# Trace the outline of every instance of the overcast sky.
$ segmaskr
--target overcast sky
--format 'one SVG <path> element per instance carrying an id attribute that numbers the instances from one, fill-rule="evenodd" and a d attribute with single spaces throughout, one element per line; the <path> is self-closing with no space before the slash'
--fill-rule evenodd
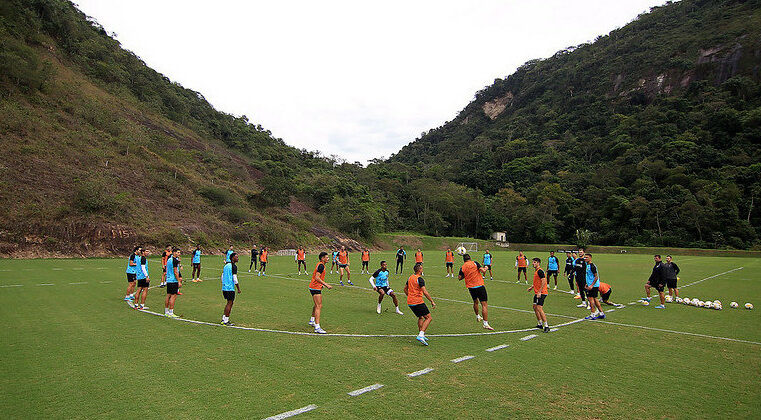
<path id="1" fill-rule="evenodd" d="M 245 115 L 291 145 L 363 163 L 374 158 L 386 158 L 427 130 L 450 120 L 473 99 L 475 92 L 505 76 L 530 59 L 548 57 L 563 48 L 589 41 L 627 23 L 652 6 L 664 4 L 664 0 L 481 0 L 475 1 L 423 0 L 346 1 L 284 0 L 256 1 L 232 0 L 78 0 L 78 7 L 116 35 L 123 47 L 134 52 L 151 67 L 187 88 L 200 92 L 219 110 L 236 115 Z"/>

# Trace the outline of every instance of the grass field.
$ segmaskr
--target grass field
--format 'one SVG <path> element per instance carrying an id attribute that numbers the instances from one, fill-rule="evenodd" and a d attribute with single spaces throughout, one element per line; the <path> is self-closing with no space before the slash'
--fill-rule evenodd
<path id="1" fill-rule="evenodd" d="M 54 260 L 0 260 L 0 310 L 3 335 L 0 344 L 0 409 L 4 418 L 152 417 L 157 418 L 239 417 L 261 418 L 315 404 L 317 408 L 299 417 L 338 418 L 448 418 L 559 417 L 574 418 L 733 417 L 758 418 L 761 414 L 761 316 L 758 310 L 729 309 L 729 301 L 761 303 L 760 264 L 757 258 L 679 257 L 681 285 L 701 281 L 680 290 L 683 296 L 723 300 L 724 310 L 718 311 L 672 304 L 665 311 L 634 304 L 608 313 L 607 321 L 577 321 L 546 335 L 535 330 L 472 336 L 436 337 L 440 334 L 484 333 L 472 312 L 465 285 L 444 275 L 443 252 L 427 251 L 425 274 L 428 289 L 438 302 L 429 331 L 431 345 L 425 348 L 415 341 L 416 321 L 401 295 L 403 316 L 395 315 L 390 300 L 384 301 L 384 313 L 375 314 L 376 294 L 368 289 L 367 275 L 353 275 L 354 286 L 325 291 L 322 326 L 330 333 L 404 335 L 400 337 L 373 337 L 297 335 L 182 322 L 131 310 L 122 300 L 125 288 L 125 259 Z M 248 256 L 239 262 L 242 293 L 236 299 L 231 318 L 238 326 L 306 333 L 312 298 L 306 290 L 307 275 L 297 276 L 293 257 L 272 257 L 267 278 L 248 274 Z M 535 326 L 530 293 L 514 282 L 514 252 L 494 252 L 495 281 L 487 281 L 491 324 L 499 331 L 521 330 Z M 203 257 L 204 283 L 190 283 L 189 256 L 185 256 L 183 296 L 178 297 L 175 313 L 186 319 L 219 323 L 223 305 L 218 278 L 222 266 L 220 257 Z M 612 301 L 626 304 L 640 298 L 653 260 L 649 255 L 594 255 L 603 280 L 613 285 Z M 545 308 L 552 326 L 576 320 L 589 314 L 567 293 L 567 281 L 559 278 L 560 291 L 550 293 Z M 148 310 L 163 313 L 164 289 L 149 291 Z M 154 285 L 160 281 L 160 259 L 152 255 L 148 262 Z M 408 262 L 404 276 L 391 276 L 391 286 L 400 292 L 413 264 Z M 352 398 L 346 393 L 377 383 L 384 387 Z M 380 258 L 391 259 L 391 253 L 375 253 L 371 265 L 374 271 Z M 411 379 L 406 374 L 430 367 L 432 372 Z M 456 364 L 449 360 L 470 355 L 476 357 Z M 352 255 L 352 267 L 359 272 L 358 255 Z M 485 349 L 504 344 L 509 347 L 489 353 Z M 311 271 L 317 258 L 309 256 L 308 265 Z M 337 285 L 337 276 L 328 274 L 328 281 Z M 522 342 L 530 333 L 538 336 Z"/>

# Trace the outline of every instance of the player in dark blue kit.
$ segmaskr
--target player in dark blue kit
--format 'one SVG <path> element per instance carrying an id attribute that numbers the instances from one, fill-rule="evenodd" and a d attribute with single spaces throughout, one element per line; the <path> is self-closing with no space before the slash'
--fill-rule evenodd
<path id="1" fill-rule="evenodd" d="M 397 274 L 401 271 L 403 274 L 403 267 L 404 261 L 406 258 L 406 252 L 403 248 L 403 246 L 400 246 L 398 250 L 396 252 L 396 268 L 395 273 Z"/>
<path id="2" fill-rule="evenodd" d="M 566 275 L 569 285 L 570 291 L 572 292 L 575 290 L 574 285 L 574 263 L 575 259 L 571 252 L 567 252 L 567 257 L 565 261 L 565 269 L 564 274 Z"/>
<path id="3" fill-rule="evenodd" d="M 395 310 L 398 315 L 403 315 L 399 308 L 396 293 L 390 288 L 389 277 L 390 273 L 387 269 L 387 265 L 386 261 L 381 261 L 380 268 L 368 279 L 374 291 L 379 293 L 377 308 L 376 313 L 381 314 L 381 303 L 385 295 L 390 295 L 396 308 Z"/>

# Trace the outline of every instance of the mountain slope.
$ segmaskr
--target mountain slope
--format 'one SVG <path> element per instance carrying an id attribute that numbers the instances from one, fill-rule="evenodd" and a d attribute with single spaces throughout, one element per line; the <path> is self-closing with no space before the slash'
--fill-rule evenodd
<path id="1" fill-rule="evenodd" d="M 546 242 L 590 239 L 599 244 L 668 245 L 747 248 L 759 244 L 761 183 L 761 1 L 719 1 L 685 0 L 659 7 L 590 44 L 569 48 L 545 60 L 531 60 L 506 79 L 500 79 L 476 94 L 476 98 L 452 121 L 423 135 L 390 158 L 389 162 L 413 168 L 414 178 L 444 179 L 483 193 L 486 204 L 479 210 L 480 222 L 467 233 L 484 236 L 491 230 L 505 230 L 515 242 Z"/>

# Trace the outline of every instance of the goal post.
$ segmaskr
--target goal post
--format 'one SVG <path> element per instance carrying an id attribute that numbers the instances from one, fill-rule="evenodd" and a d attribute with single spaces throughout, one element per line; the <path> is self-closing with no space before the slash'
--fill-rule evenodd
<path id="1" fill-rule="evenodd" d="M 465 248 L 467 252 L 477 252 L 478 250 L 478 243 L 476 242 L 462 242 L 457 245 L 458 249 L 461 246 Z"/>

